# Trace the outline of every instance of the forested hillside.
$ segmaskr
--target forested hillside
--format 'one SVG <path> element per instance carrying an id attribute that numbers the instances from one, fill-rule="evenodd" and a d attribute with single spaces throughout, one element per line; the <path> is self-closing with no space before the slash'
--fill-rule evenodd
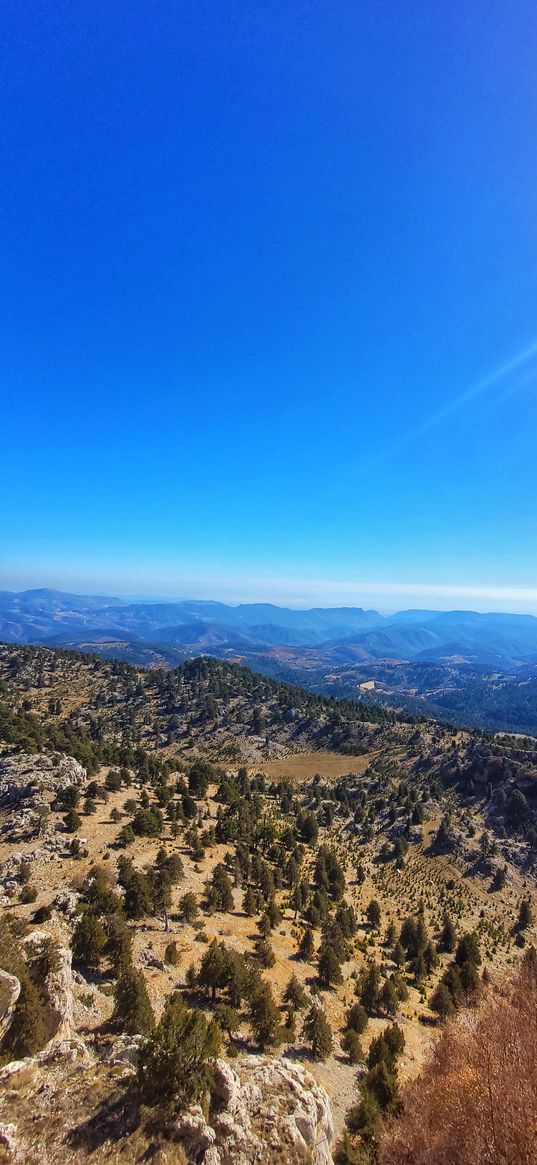
<path id="1" fill-rule="evenodd" d="M 210 658 L 188 661 L 175 670 L 151 671 L 48 648 L 5 646 L 0 651 L 0 893 L 5 910 L 0 939 L 0 1131 L 9 1126 L 13 1152 L 30 1165 L 86 1165 L 155 1159 L 167 1165 L 253 1165 L 257 1162 L 321 1165 L 390 1162 L 399 1144 L 408 1165 L 430 1165 L 418 1144 L 422 1126 L 434 1129 L 439 1155 L 447 1150 L 435 1117 L 439 1102 L 437 1079 L 451 1048 L 464 1075 L 466 1053 L 457 1025 L 472 1021 L 497 1060 L 492 1014 L 523 958 L 527 983 L 534 982 L 537 839 L 537 754 L 530 739 L 455 730 L 434 720 L 405 718 L 357 703 L 319 696 Z M 525 1144 L 508 1071 L 494 1061 L 490 1080 L 505 1143 Z M 522 1071 L 531 1071 L 520 1015 L 520 978 L 501 1029 L 512 1031 Z M 471 1045 L 466 1060 L 477 1072 L 479 1057 Z M 439 1068 L 426 1066 L 436 1044 Z M 463 1102 L 455 1087 L 452 1109 Z M 476 1165 L 490 1165 L 483 1150 Z"/>

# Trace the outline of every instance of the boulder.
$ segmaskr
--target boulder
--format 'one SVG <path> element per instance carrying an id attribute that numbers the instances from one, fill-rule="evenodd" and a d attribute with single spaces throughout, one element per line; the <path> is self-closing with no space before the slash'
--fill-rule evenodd
<path id="1" fill-rule="evenodd" d="M 118 1037 L 118 1038 L 105 1056 L 105 1062 L 114 1065 L 123 1065 L 136 1071 L 138 1064 L 140 1048 L 144 1038 L 140 1035 L 131 1036 L 124 1034 Z"/>
<path id="2" fill-rule="evenodd" d="M 313 1165 L 333 1165 L 331 1150 L 334 1133 L 330 1103 L 327 1095 L 308 1072 L 284 1059 L 261 1056 L 243 1056 L 235 1061 L 233 1067 L 223 1060 L 216 1060 L 209 1117 L 205 1119 L 200 1106 L 193 1106 L 173 1120 L 167 1131 L 169 1136 L 182 1142 L 189 1157 L 200 1165 L 259 1165 L 264 1161 L 287 1159 L 289 1163 L 311 1161 Z"/>

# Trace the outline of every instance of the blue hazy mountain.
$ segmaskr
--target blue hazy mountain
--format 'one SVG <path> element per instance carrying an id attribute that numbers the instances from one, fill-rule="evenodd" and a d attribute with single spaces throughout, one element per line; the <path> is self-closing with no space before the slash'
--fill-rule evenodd
<path id="1" fill-rule="evenodd" d="M 483 614 L 470 611 L 401 611 L 390 617 L 358 607 L 295 609 L 260 603 L 232 605 L 210 600 L 150 601 L 125 601 L 112 596 L 71 594 L 44 588 L 20 592 L 0 591 L 0 639 L 11 642 L 68 644 L 75 647 L 91 634 L 91 642 L 98 643 L 100 637 L 121 636 L 122 642 L 166 645 L 190 654 L 194 652 L 261 652 L 279 648 L 300 649 L 319 648 L 335 662 L 390 659 L 406 661 L 465 662 L 503 669 L 537 663 L 537 620 L 534 616 L 497 613 Z"/>

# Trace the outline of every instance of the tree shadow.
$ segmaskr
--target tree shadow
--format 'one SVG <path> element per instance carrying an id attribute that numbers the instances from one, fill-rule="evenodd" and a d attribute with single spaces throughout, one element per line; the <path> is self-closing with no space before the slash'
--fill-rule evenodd
<path id="1" fill-rule="evenodd" d="M 104 1099 L 96 1110 L 88 1119 L 73 1127 L 68 1133 L 67 1142 L 74 1148 L 81 1148 L 90 1154 L 107 1142 L 118 1142 L 134 1133 L 140 1124 L 140 1110 L 134 1092 L 126 1092 L 122 1095 L 110 1096 Z"/>

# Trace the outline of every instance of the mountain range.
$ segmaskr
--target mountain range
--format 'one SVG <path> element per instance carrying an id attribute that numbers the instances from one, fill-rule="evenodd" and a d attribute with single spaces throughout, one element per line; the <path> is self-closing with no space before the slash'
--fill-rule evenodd
<path id="1" fill-rule="evenodd" d="M 505 671 L 537 663 L 537 618 L 530 615 L 452 611 L 405 610 L 389 616 L 357 607 L 294 609 L 260 603 L 232 605 L 209 600 L 151 601 L 128 601 L 109 596 L 86 596 L 45 589 L 0 592 L 0 638 L 6 642 L 43 644 L 79 648 L 93 645 L 95 650 L 117 641 L 133 659 L 138 649 L 142 663 L 149 647 L 171 655 L 170 661 L 205 652 L 220 655 L 273 653 L 274 649 L 288 649 L 290 654 L 321 655 L 323 663 L 338 665 L 392 660 L 480 666 Z"/>

